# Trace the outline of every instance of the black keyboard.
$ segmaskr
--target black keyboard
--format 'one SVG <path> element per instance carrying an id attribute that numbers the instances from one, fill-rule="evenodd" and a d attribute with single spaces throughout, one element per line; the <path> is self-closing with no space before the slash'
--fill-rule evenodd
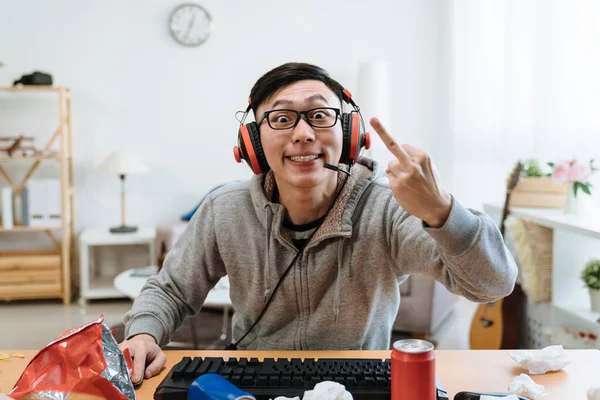
<path id="1" fill-rule="evenodd" d="M 257 400 L 273 399 L 278 396 L 293 397 L 298 396 L 302 398 L 305 391 L 313 389 L 316 384 L 322 381 L 334 381 L 344 385 L 353 396 L 354 400 L 390 400 L 390 360 L 372 359 L 305 359 L 265 358 L 262 362 L 255 358 L 230 358 L 226 361 L 222 358 L 185 357 L 173 367 L 157 388 L 154 395 L 154 400 L 186 400 L 189 387 L 198 376 L 208 373 L 219 374 L 241 389 L 255 396 Z M 447 400 L 448 396 L 438 379 L 437 384 L 437 400 Z"/>

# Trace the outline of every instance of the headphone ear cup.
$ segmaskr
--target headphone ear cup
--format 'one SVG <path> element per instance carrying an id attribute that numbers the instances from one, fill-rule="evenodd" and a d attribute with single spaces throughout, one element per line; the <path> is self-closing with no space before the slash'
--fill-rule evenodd
<path id="1" fill-rule="evenodd" d="M 351 114 L 343 113 L 342 116 L 342 122 L 343 142 L 342 151 L 339 162 L 343 164 L 349 165 L 350 146 L 352 126 L 352 121 Z"/>
<path id="2" fill-rule="evenodd" d="M 234 154 L 237 162 L 240 151 L 242 157 L 248 164 L 254 173 L 258 175 L 262 173 L 266 172 L 270 169 L 266 160 L 260 139 L 260 134 L 258 126 L 254 121 L 245 125 L 241 125 L 238 134 L 238 140 L 240 144 L 239 148 L 234 148 Z"/>
<path id="3" fill-rule="evenodd" d="M 348 165 L 352 165 L 356 162 L 360 149 L 363 144 L 361 138 L 361 127 L 359 114 L 355 113 L 346 113 L 342 115 L 343 131 L 343 145 L 341 159 L 340 157 L 340 162 Z"/>

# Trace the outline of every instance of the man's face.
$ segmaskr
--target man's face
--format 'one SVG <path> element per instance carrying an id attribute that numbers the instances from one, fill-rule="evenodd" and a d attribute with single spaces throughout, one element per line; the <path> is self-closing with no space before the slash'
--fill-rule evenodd
<path id="1" fill-rule="evenodd" d="M 341 119 L 333 111 L 327 110 L 323 112 L 315 111 L 309 114 L 312 122 L 317 125 L 324 125 L 321 121 L 331 117 L 335 125 L 325 128 L 312 127 L 306 120 L 306 115 L 302 115 L 295 127 L 282 130 L 272 129 L 278 126 L 284 126 L 292 118 L 296 118 L 293 113 L 273 111 L 268 118 L 272 126 L 263 117 L 265 112 L 272 110 L 287 109 L 303 111 L 324 107 L 342 109 L 339 99 L 323 82 L 315 80 L 306 80 L 293 83 L 280 89 L 258 107 L 256 119 L 259 123 L 261 141 L 266 159 L 280 186 L 285 183 L 295 187 L 307 189 L 319 186 L 335 176 L 333 172 L 323 167 L 325 163 L 338 164 L 342 150 L 342 130 Z"/>

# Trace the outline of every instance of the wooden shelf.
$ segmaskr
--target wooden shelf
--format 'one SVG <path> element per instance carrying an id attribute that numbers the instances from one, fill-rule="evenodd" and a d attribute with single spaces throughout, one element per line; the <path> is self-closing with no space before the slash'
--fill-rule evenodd
<path id="1" fill-rule="evenodd" d="M 5 228 L 0 226 L 0 232 L 40 232 L 58 230 L 62 230 L 64 226 L 60 225 L 62 226 L 49 227 L 27 226 L 15 226 L 11 228 Z"/>
<path id="2" fill-rule="evenodd" d="M 55 155 L 57 156 L 0 156 L 0 163 L 3 162 L 10 162 L 14 161 L 17 162 L 21 162 L 26 161 L 33 162 L 41 160 L 53 160 L 60 161 L 61 159 L 60 155 Z"/>
<path id="3" fill-rule="evenodd" d="M 62 89 L 68 92 L 69 89 L 58 86 L 29 86 L 19 85 L 15 87 L 6 87 L 0 86 L 0 92 L 37 92 L 41 91 L 52 92 L 58 92 Z"/>
<path id="4" fill-rule="evenodd" d="M 0 177 L 17 193 L 21 191 L 45 159 L 59 161 L 60 166 L 59 179 L 61 183 L 61 226 L 15 226 L 8 228 L 0 226 L 0 233 L 37 232 L 45 233 L 55 245 L 56 257 L 52 272 L 46 271 L 40 274 L 25 269 L 39 261 L 35 255 L 25 254 L 21 255 L 17 264 L 9 269 L 0 269 L 0 299 L 50 298 L 61 297 L 65 305 L 70 304 L 75 280 L 73 275 L 74 225 L 74 213 L 73 204 L 74 200 L 73 177 L 71 94 L 70 89 L 60 86 L 27 86 L 19 85 L 15 87 L 0 87 L 0 92 L 13 93 L 37 93 L 41 92 L 54 93 L 58 96 L 58 127 L 46 144 L 42 154 L 32 155 L 24 155 L 17 150 L 12 157 L 5 152 L 0 153 Z M 1 164 L 12 162 L 29 162 L 30 164 L 23 178 L 18 182 L 14 181 Z M 2 262 L 12 262 L 10 257 L 2 259 L 0 254 L 0 267 L 2 267 Z M 54 235 L 60 232 L 60 240 Z"/>
<path id="5" fill-rule="evenodd" d="M 559 209 L 527 208 L 523 207 L 510 207 L 510 215 L 513 217 L 526 219 L 536 224 L 550 228 L 579 234 L 596 238 L 600 238 L 600 213 L 575 215 L 577 214 L 566 214 L 563 210 Z M 484 212 L 502 213 L 502 206 L 499 204 L 492 204 L 488 203 L 484 205 Z"/>

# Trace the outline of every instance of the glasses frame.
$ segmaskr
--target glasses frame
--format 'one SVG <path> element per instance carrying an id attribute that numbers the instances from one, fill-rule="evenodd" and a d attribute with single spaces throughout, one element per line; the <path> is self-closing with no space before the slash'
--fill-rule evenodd
<path id="1" fill-rule="evenodd" d="M 286 130 L 295 128 L 299 122 L 302 115 L 304 115 L 306 121 L 311 127 L 319 129 L 329 128 L 335 126 L 341 114 L 341 110 L 339 108 L 329 107 L 316 107 L 308 110 L 300 111 L 289 109 L 275 109 L 264 112 L 263 117 L 258 125 L 260 125 L 266 120 L 270 128 L 274 130 Z M 287 111 L 292 112 L 296 114 L 296 118 L 295 122 L 292 126 L 284 128 L 276 128 L 272 126 L 270 121 L 268 117 L 271 113 L 276 112 L 280 112 L 283 111 Z M 333 110 L 336 113 L 333 124 L 328 126 L 315 126 L 310 120 L 308 113 L 315 110 Z"/>

